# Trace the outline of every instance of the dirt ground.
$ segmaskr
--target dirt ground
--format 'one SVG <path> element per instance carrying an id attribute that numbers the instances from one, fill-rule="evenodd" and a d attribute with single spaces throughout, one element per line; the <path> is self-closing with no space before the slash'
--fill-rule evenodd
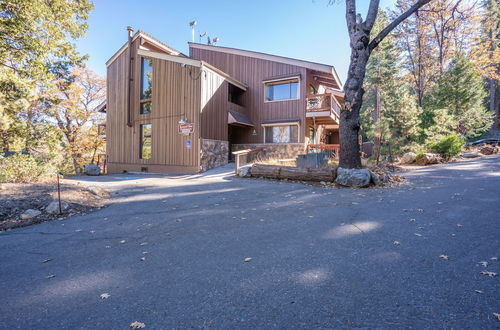
<path id="1" fill-rule="evenodd" d="M 61 200 L 69 203 L 69 208 L 61 214 L 50 214 L 44 211 L 45 207 L 54 200 L 57 200 L 57 185 L 53 183 L 37 183 L 33 184 L 19 183 L 4 183 L 0 184 L 0 231 L 26 226 L 50 220 L 61 219 L 78 214 L 85 214 L 97 209 L 104 207 L 108 201 L 108 197 L 105 191 L 92 192 L 86 187 L 62 182 L 61 188 Z M 28 209 L 34 209 L 43 212 L 39 215 L 30 219 L 22 220 L 19 216 Z"/>

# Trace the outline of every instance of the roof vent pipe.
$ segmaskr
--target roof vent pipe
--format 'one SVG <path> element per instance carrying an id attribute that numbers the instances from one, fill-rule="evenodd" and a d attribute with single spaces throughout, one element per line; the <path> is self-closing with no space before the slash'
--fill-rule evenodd
<path id="1" fill-rule="evenodd" d="M 127 126 L 132 127 L 131 109 L 132 105 L 131 98 L 132 100 L 133 84 L 133 61 L 134 59 L 133 54 L 132 43 L 133 33 L 134 29 L 130 26 L 127 27 L 128 35 L 128 47 L 129 61 L 129 65 L 127 71 L 128 84 L 127 95 Z"/>

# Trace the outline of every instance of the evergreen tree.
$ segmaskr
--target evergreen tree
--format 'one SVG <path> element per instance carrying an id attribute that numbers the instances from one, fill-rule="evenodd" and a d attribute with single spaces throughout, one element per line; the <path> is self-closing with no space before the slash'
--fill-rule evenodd
<path id="1" fill-rule="evenodd" d="M 398 60 L 398 50 L 395 44 L 394 36 L 390 33 L 373 52 L 368 62 L 365 79 L 363 87 L 366 91 L 361 114 L 363 133 L 367 138 L 374 141 L 376 155 L 380 154 L 380 149 L 387 149 L 390 145 L 392 153 L 400 153 L 407 150 L 418 135 L 418 118 L 420 110 L 417 106 L 415 97 L 410 95 L 409 88 L 404 82 L 401 67 Z M 382 10 L 380 10 L 373 30 L 375 34 L 388 23 L 388 15 Z M 385 154 L 389 150 L 382 150 Z"/>
<path id="2" fill-rule="evenodd" d="M 437 123 L 438 114 L 436 109 L 446 109 L 448 114 L 456 123 L 455 131 L 459 132 L 467 138 L 471 138 L 479 136 L 490 128 L 492 117 L 491 113 L 487 111 L 483 104 L 483 100 L 486 95 L 481 78 L 475 71 L 473 65 L 463 53 L 459 52 L 453 59 L 448 70 L 441 75 L 431 93 L 426 97 L 424 105 L 426 110 L 423 119 L 423 125 L 424 129 L 428 129 Z"/>

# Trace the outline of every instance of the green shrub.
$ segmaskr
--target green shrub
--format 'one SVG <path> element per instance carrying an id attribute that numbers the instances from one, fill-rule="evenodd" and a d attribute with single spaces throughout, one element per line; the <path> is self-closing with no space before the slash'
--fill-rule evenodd
<path id="1" fill-rule="evenodd" d="M 448 159 L 454 157 L 458 155 L 462 152 L 464 144 L 464 140 L 459 136 L 455 134 L 446 136 L 437 142 L 431 144 L 430 147 L 432 151 L 440 154 L 443 158 Z"/>
<path id="2" fill-rule="evenodd" d="M 46 172 L 43 164 L 41 161 L 30 155 L 17 154 L 12 156 L 0 158 L 0 182 L 10 182 L 14 183 L 19 182 L 36 182 Z"/>

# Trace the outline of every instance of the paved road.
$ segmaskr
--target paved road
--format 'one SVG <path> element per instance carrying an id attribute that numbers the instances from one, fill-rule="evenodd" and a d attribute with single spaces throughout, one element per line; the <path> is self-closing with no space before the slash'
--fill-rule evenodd
<path id="1" fill-rule="evenodd" d="M 7 329 L 127 329 L 132 321 L 144 322 L 147 328 L 245 328 L 249 329 L 334 328 L 498 328 L 500 324 L 491 313 L 500 313 L 500 276 L 491 278 L 479 273 L 485 270 L 500 273 L 500 263 L 489 258 L 500 257 L 500 157 L 494 156 L 468 162 L 430 167 L 408 173 L 409 185 L 393 188 L 347 190 L 312 187 L 299 184 L 227 177 L 220 173 L 196 177 L 114 176 L 99 178 L 100 182 L 116 190 L 115 204 L 91 214 L 14 230 L 0 234 L 0 327 Z M 109 299 L 100 299 L 101 293 L 110 293 Z M 440 259 L 441 254 L 449 256 L 449 260 Z M 488 261 L 488 267 L 481 265 L 479 261 Z"/>

